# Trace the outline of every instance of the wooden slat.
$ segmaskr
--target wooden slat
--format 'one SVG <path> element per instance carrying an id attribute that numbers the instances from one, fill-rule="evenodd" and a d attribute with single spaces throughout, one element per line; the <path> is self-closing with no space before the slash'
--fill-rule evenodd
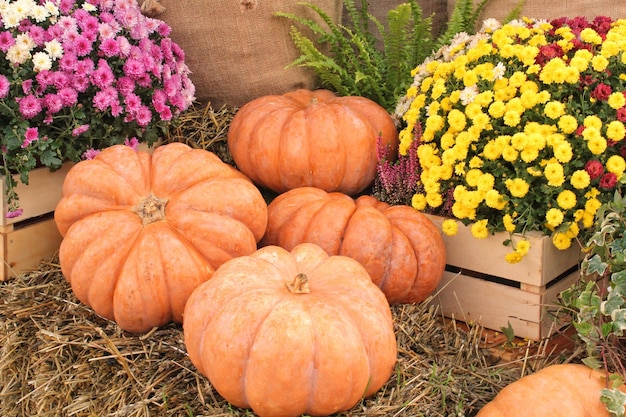
<path id="1" fill-rule="evenodd" d="M 581 258 L 580 248 L 573 245 L 570 249 L 563 251 L 557 249 L 553 246 L 549 236 L 544 236 L 537 232 L 528 233 L 526 237 L 531 242 L 531 249 L 521 262 L 514 264 L 506 262 L 505 258 L 506 254 L 512 251 L 511 247 L 505 246 L 502 243 L 509 238 L 509 234 L 505 232 L 498 233 L 485 239 L 477 239 L 472 236 L 470 227 L 459 224 L 458 233 L 454 236 L 443 235 L 447 253 L 447 263 L 452 266 L 481 273 L 536 286 L 544 286 L 555 278 L 568 270 L 579 262 Z M 444 217 L 427 215 L 436 226 L 440 227 Z"/>
<path id="2" fill-rule="evenodd" d="M 4 233 L 0 235 L 0 253 L 2 254 L 3 268 L 0 269 L 0 281 L 4 281 L 12 277 L 36 268 L 42 260 L 52 258 L 58 250 L 62 239 L 59 233 L 53 218 L 50 217 L 46 219 L 23 227 L 18 228 L 8 233 Z"/>
<path id="3" fill-rule="evenodd" d="M 439 305 L 444 316 L 470 323 L 477 323 L 488 329 L 497 330 L 508 327 L 509 322 L 517 337 L 532 340 L 539 340 L 548 336 L 551 329 L 553 330 L 553 321 L 547 313 L 547 308 L 554 306 L 559 293 L 577 280 L 580 272 L 576 271 L 564 277 L 559 281 L 549 287 L 535 287 L 529 292 L 517 287 L 456 273 L 446 272 L 431 302 Z"/>

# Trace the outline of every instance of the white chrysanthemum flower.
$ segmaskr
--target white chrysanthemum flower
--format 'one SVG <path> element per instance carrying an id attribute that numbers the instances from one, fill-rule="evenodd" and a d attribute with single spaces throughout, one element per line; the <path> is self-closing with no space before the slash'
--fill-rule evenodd
<path id="1" fill-rule="evenodd" d="M 45 43 L 45 50 L 49 56 L 52 60 L 60 59 L 63 55 L 64 50 L 62 45 L 57 39 L 53 39 L 53 40 Z"/>
<path id="2" fill-rule="evenodd" d="M 13 28 L 19 25 L 22 17 L 11 8 L 7 7 L 6 9 L 1 12 L 2 23 L 5 28 Z"/>
<path id="3" fill-rule="evenodd" d="M 12 65 L 18 65 L 22 64 L 31 58 L 30 50 L 23 47 L 17 44 L 10 47 L 7 52 L 6 57 Z"/>
<path id="4" fill-rule="evenodd" d="M 498 64 L 494 67 L 492 71 L 493 75 L 493 80 L 497 80 L 502 78 L 506 72 L 506 67 L 502 62 L 498 62 Z"/>
<path id="5" fill-rule="evenodd" d="M 494 31 L 498 29 L 502 26 L 500 21 L 496 19 L 492 18 L 489 18 L 485 20 L 484 19 L 481 31 Z"/>
<path id="6" fill-rule="evenodd" d="M 44 8 L 48 11 L 51 16 L 58 16 L 59 14 L 59 10 L 55 3 L 54 3 L 51 1 L 46 1 L 43 5 Z"/>
<path id="7" fill-rule="evenodd" d="M 463 105 L 467 105 L 474 101 L 475 97 L 479 94 L 479 90 L 477 86 L 477 85 L 474 84 L 463 89 L 461 92 L 459 97 L 461 102 Z"/>
<path id="8" fill-rule="evenodd" d="M 15 39 L 16 45 L 17 45 L 29 51 L 31 51 L 34 47 L 35 49 L 36 44 L 33 39 L 32 39 L 28 33 L 22 33 L 17 35 Z"/>
<path id="9" fill-rule="evenodd" d="M 48 10 L 43 6 L 38 5 L 33 9 L 32 14 L 33 19 L 37 22 L 40 23 L 45 21 L 49 18 L 50 14 Z"/>
<path id="10" fill-rule="evenodd" d="M 20 17 L 20 20 L 30 17 L 37 4 L 32 0 L 17 0 L 9 5 L 10 9 Z"/>
<path id="11" fill-rule="evenodd" d="M 85 2 L 82 6 L 83 9 L 89 12 L 93 12 L 97 11 L 97 7 L 95 5 Z"/>
<path id="12" fill-rule="evenodd" d="M 50 57 L 46 52 L 41 51 L 35 53 L 32 60 L 35 72 L 39 72 L 43 70 L 50 70 L 52 67 L 52 61 Z"/>

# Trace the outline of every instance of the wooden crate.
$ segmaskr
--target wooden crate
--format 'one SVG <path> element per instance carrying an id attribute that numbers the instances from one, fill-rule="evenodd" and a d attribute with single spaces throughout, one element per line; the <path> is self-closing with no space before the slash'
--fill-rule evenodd
<path id="1" fill-rule="evenodd" d="M 579 264 L 582 257 L 580 248 L 574 245 L 566 251 L 557 250 L 552 244 L 551 238 L 537 233 L 531 233 L 526 236 L 531 244 L 531 249 L 521 262 L 514 264 L 506 263 L 505 256 L 512 249 L 502 244 L 508 237 L 508 233 L 499 233 L 486 239 L 476 239 L 471 234 L 470 228 L 460 224 L 458 234 L 454 236 L 443 236 L 447 253 L 447 264 L 444 276 L 431 302 L 439 305 L 443 315 L 467 322 L 476 322 L 489 329 L 498 330 L 510 324 L 517 337 L 533 340 L 539 340 L 549 336 L 563 323 L 556 322 L 549 310 L 557 310 L 556 301 L 559 293 L 579 279 Z M 428 216 L 439 228 L 444 219 L 437 216 Z"/>
<path id="2" fill-rule="evenodd" d="M 15 188 L 20 200 L 20 207 L 24 210 L 21 216 L 14 218 L 6 218 L 8 206 L 4 198 L 0 199 L 0 210 L 2 214 L 0 225 L 5 233 L 12 230 L 12 225 L 52 213 L 61 197 L 61 192 L 64 179 L 67 173 L 73 164 L 71 163 L 65 163 L 60 170 L 52 172 L 47 168 L 38 168 L 30 172 L 28 185 L 22 184 L 18 179 L 18 186 Z M 4 197 L 6 190 L 5 177 L 0 175 L 0 186 Z"/>
<path id="3" fill-rule="evenodd" d="M 10 231 L 3 231 L 0 238 L 0 253 L 3 259 L 3 266 L 0 270 L 0 281 L 4 281 L 8 279 L 30 270 L 36 269 L 42 260 L 52 258 L 59 248 L 62 239 L 51 213 L 49 215 L 23 222 L 14 224 Z"/>
<path id="4" fill-rule="evenodd" d="M 66 174 L 73 164 L 67 163 L 59 170 L 52 172 L 47 168 L 39 168 L 30 172 L 28 186 L 18 182 L 16 190 L 20 199 L 20 206 L 24 211 L 21 216 L 14 218 L 6 218 L 8 207 L 4 198 L 0 198 L 2 217 L 0 221 L 0 254 L 3 266 L 0 270 L 0 281 L 4 281 L 10 278 L 37 267 L 41 260 L 53 257 L 60 245 L 61 238 L 53 218 L 53 212 L 61 196 L 62 185 Z M 0 176 L 0 182 L 3 196 L 6 188 L 4 176 Z"/>

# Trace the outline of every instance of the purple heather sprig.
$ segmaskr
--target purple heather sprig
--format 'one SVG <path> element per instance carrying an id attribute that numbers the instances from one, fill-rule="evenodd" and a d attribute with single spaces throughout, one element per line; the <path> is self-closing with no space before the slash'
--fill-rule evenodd
<path id="1" fill-rule="evenodd" d="M 195 91 L 185 60 L 184 51 L 169 38 L 171 28 L 164 22 L 144 16 L 135 0 L 0 0 L 0 133 L 3 171 L 7 185 L 6 197 L 9 209 L 7 216 L 14 217 L 20 214 L 19 199 L 14 190 L 18 180 L 28 184 L 28 172 L 40 165 L 56 170 L 66 161 L 75 161 L 89 157 L 102 148 L 130 141 L 153 143 L 164 136 L 170 123 L 193 103 Z"/>

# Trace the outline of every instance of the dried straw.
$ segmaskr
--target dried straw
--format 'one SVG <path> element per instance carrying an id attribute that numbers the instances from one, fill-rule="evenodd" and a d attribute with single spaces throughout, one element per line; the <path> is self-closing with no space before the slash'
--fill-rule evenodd
<path id="1" fill-rule="evenodd" d="M 233 164 L 232 158 L 228 150 L 227 141 L 227 136 L 229 127 L 236 110 L 225 106 L 216 110 L 209 104 L 203 106 L 196 104 L 182 114 L 170 128 L 167 136 L 163 141 L 164 143 L 175 142 L 182 142 L 194 148 L 198 148 L 208 150 L 214 153 L 226 163 Z"/>
<path id="2" fill-rule="evenodd" d="M 4 417 L 37 416 L 41 417 L 64 416 L 250 416 L 252 412 L 232 407 L 213 390 L 208 380 L 196 370 L 186 354 L 181 325 L 172 324 L 140 336 L 124 333 L 114 323 L 101 318 L 75 298 L 57 263 L 53 261 L 42 264 L 40 269 L 0 284 L 0 415 Z M 521 367 L 494 362 L 493 351 L 484 347 L 483 330 L 480 326 L 460 327 L 455 321 L 443 321 L 435 308 L 423 303 L 418 305 L 401 305 L 392 307 L 398 343 L 397 371 L 375 397 L 364 400 L 342 416 L 472 416 L 505 385 L 521 376 Z"/>

